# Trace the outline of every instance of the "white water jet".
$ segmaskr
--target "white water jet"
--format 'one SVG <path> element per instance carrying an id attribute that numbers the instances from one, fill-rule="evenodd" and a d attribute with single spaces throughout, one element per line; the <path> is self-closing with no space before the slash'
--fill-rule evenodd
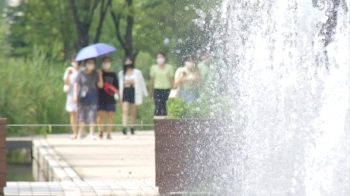
<path id="1" fill-rule="evenodd" d="M 229 93 L 237 105 L 227 116 L 231 121 L 226 125 L 227 129 L 240 129 L 240 142 L 236 137 L 230 142 L 238 144 L 237 149 L 226 149 L 230 151 L 239 151 L 232 161 L 232 165 L 220 165 L 220 170 L 233 170 L 233 176 L 215 180 L 216 192 L 220 195 L 264 195 L 268 196 L 297 195 L 317 196 L 322 195 L 349 195 L 350 191 L 350 156 L 349 143 L 350 119 L 349 99 L 350 93 L 350 36 L 349 1 L 340 1 L 340 6 L 334 8 L 334 1 L 320 0 L 313 4 L 313 0 L 283 0 L 267 1 L 251 0 L 247 1 L 223 0 L 220 19 L 226 31 L 218 30 L 213 36 L 221 47 L 216 46 L 215 56 L 223 58 L 226 62 L 222 84 L 227 84 Z M 322 30 L 333 10 L 337 10 L 336 24 L 328 33 Z"/>

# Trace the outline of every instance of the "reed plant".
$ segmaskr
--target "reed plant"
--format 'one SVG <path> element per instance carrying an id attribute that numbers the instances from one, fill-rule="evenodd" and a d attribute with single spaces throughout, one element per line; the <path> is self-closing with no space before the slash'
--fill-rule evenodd
<path id="1" fill-rule="evenodd" d="M 8 119 L 8 124 L 69 124 L 69 115 L 65 110 L 66 95 L 63 91 L 63 74 L 68 64 L 67 62 L 55 62 L 49 59 L 42 53 L 34 51 L 32 57 L 28 59 L 20 58 L 0 58 L 0 79 L 1 83 L 0 92 L 0 117 Z M 23 136 L 53 133 L 65 133 L 70 132 L 70 127 L 7 127 L 7 136 Z M 154 107 L 152 99 L 146 98 L 144 104 L 138 107 L 138 124 L 152 124 Z M 121 107 L 118 107 L 115 117 L 115 123 L 120 125 L 122 120 L 121 113 Z M 137 130 L 148 130 L 153 129 L 153 127 L 141 127 Z M 113 131 L 120 131 L 118 127 Z"/>
<path id="2" fill-rule="evenodd" d="M 9 58 L 1 59 L 1 65 L 0 76 L 1 80 L 0 101 L 0 116 L 8 119 L 8 124 L 61 124 L 68 123 L 68 116 L 64 109 L 65 101 L 66 100 L 65 95 L 62 91 L 62 77 L 64 69 L 64 64 L 60 63 L 54 63 L 45 58 L 45 55 L 41 54 L 38 52 L 34 52 L 31 59 L 21 59 Z M 9 127 L 6 135 L 24 135 L 45 134 L 49 132 L 56 131 L 64 132 L 64 129 L 56 127 L 51 128 L 49 127 Z"/>

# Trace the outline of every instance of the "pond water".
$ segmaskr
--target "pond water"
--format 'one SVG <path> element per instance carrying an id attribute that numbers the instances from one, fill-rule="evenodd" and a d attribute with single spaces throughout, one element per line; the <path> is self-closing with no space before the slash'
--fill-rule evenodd
<path id="1" fill-rule="evenodd" d="M 7 166 L 7 181 L 26 181 L 33 182 L 35 181 L 32 169 L 32 164 L 30 163 L 21 163 L 17 164 L 13 163 L 8 163 Z"/>
<path id="2" fill-rule="evenodd" d="M 17 149 L 15 150 L 9 150 L 7 153 L 7 181 L 27 181 L 31 182 L 36 181 L 33 174 L 31 155 L 31 153 L 30 149 Z"/>

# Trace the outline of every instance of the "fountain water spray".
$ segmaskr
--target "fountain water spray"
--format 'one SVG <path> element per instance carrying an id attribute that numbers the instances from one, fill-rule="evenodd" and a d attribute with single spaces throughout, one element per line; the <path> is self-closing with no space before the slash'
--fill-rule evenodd
<path id="1" fill-rule="evenodd" d="M 222 61 L 211 67 L 213 74 L 211 81 L 211 91 L 215 91 L 218 83 L 227 87 L 222 96 L 229 95 L 227 101 L 236 106 L 226 110 L 226 124 L 217 128 L 225 131 L 232 137 L 227 137 L 226 142 L 231 144 L 225 147 L 225 152 L 212 150 L 212 159 L 223 153 L 231 152 L 225 163 L 218 162 L 212 174 L 224 171 L 220 176 L 212 179 L 211 190 L 221 195 L 311 195 L 348 195 L 350 191 L 350 152 L 349 148 L 350 114 L 349 103 L 350 89 L 350 21 L 349 0 L 303 0 L 267 1 L 251 0 L 247 1 L 223 0 L 216 19 L 220 24 L 213 33 L 213 55 Z"/>

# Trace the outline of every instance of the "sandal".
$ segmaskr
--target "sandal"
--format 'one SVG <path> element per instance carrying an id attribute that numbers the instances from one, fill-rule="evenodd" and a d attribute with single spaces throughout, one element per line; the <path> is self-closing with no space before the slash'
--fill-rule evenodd
<path id="1" fill-rule="evenodd" d="M 122 131 L 124 135 L 127 135 L 127 129 L 125 128 L 123 128 Z"/>
<path id="2" fill-rule="evenodd" d="M 110 140 L 112 139 L 110 134 L 107 134 L 107 139 Z"/>
<path id="3" fill-rule="evenodd" d="M 77 135 L 74 135 L 70 136 L 70 139 L 73 140 L 77 139 Z"/>
<path id="4" fill-rule="evenodd" d="M 103 132 L 101 131 L 99 131 L 99 136 L 98 134 L 99 138 L 99 139 L 103 139 Z"/>

